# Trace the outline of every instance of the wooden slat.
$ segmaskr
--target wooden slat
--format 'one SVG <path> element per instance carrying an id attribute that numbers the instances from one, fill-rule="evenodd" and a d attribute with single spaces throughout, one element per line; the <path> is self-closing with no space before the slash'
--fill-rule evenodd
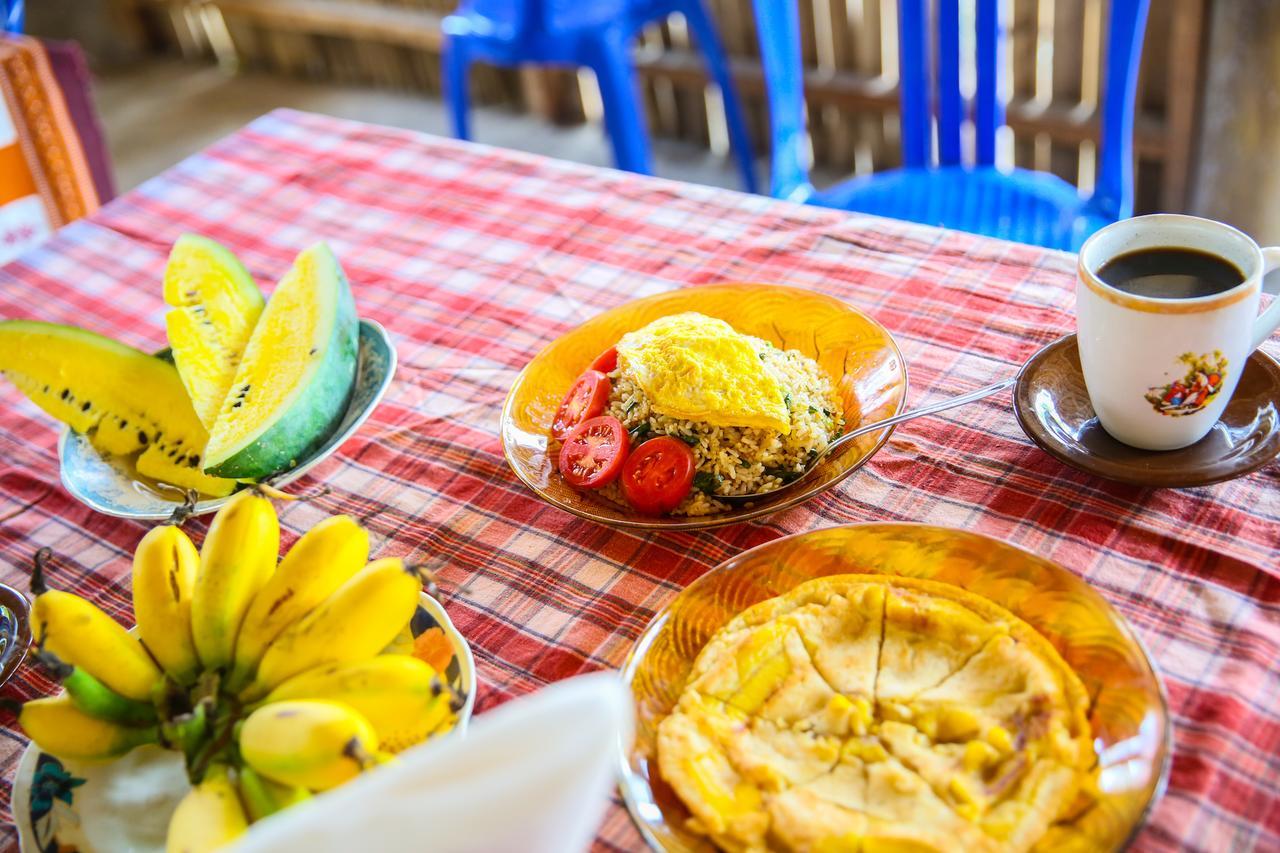
<path id="1" fill-rule="evenodd" d="M 1082 100 L 1082 64 L 1084 53 L 1086 6 L 1095 0 L 1053 0 L 1053 48 L 1050 85 L 1051 103 L 1070 109 L 1077 108 Z M 1050 132 L 1047 147 L 1042 144 L 1036 166 L 1074 183 L 1077 177 L 1079 160 L 1078 141 L 1061 139 Z"/>
<path id="2" fill-rule="evenodd" d="M 1167 54 L 1166 143 L 1162 180 L 1161 206 L 1167 210 L 1184 210 L 1188 200 L 1188 189 L 1192 180 L 1191 169 L 1192 145 L 1198 118 L 1203 56 L 1204 19 L 1206 15 L 1205 0 L 1176 0 Z"/>
<path id="3" fill-rule="evenodd" d="M 898 103 L 896 86 L 887 84 L 881 76 L 852 71 L 823 73 L 812 70 L 805 74 L 806 94 L 811 101 L 835 104 L 848 111 L 896 112 Z M 1048 133 L 1065 144 L 1077 145 L 1084 140 L 1097 140 L 1099 132 L 1099 114 L 1095 111 L 1084 112 L 1075 107 L 1052 105 L 1043 107 L 1024 98 L 1012 101 L 1008 106 L 1007 121 L 1015 133 Z M 642 76 L 681 82 L 705 79 L 700 62 L 695 54 L 670 51 L 660 56 L 642 56 L 637 59 L 637 70 Z M 1163 126 L 1146 116 L 1140 116 L 1136 123 L 1134 143 L 1141 153 L 1157 155 L 1164 150 Z M 758 63 L 739 59 L 731 62 L 734 78 L 743 92 L 756 94 L 764 91 L 763 73 Z"/>
<path id="4" fill-rule="evenodd" d="M 442 14 L 430 10 L 406 8 L 345 0 L 206 0 L 205 4 L 191 3 L 180 0 L 132 0 L 134 5 L 176 8 L 213 4 L 224 16 L 249 20 L 262 27 L 278 28 L 286 32 L 334 36 L 356 41 L 364 40 L 419 48 L 438 52 L 442 42 L 440 26 Z"/>
<path id="5" fill-rule="evenodd" d="M 189 24 L 205 18 L 200 7 L 219 9 L 241 67 L 435 92 L 439 90 L 440 21 L 458 0 L 111 0 L 171 45 L 183 44 L 189 57 L 212 59 L 210 33 Z M 898 0 L 799 0 L 807 96 L 817 164 L 843 175 L 893 167 L 899 164 L 896 26 Z M 1097 114 L 1088 92 L 1100 69 L 1083 67 L 1096 53 L 1094 29 L 1110 0 L 1001 0 L 1012 12 L 1013 99 L 1006 116 L 1014 136 L 1015 164 L 1053 171 L 1074 182 L 1080 175 L 1080 145 L 1097 141 Z M 1203 58 L 1209 0 L 1159 0 L 1152 4 L 1152 24 L 1147 33 L 1135 143 L 1140 162 L 1141 205 L 1183 210 L 1191 177 L 1192 142 L 1200 134 L 1197 92 L 1206 73 Z M 679 27 L 651 26 L 638 42 L 637 62 L 653 134 L 704 143 L 708 138 L 705 74 Z M 480 64 L 471 75 L 475 102 L 523 105 L 544 118 L 567 122 L 582 120 L 579 75 L 555 71 L 493 69 Z M 750 0 L 709 0 L 737 76 L 750 128 L 760 151 L 767 150 L 767 107 Z"/>

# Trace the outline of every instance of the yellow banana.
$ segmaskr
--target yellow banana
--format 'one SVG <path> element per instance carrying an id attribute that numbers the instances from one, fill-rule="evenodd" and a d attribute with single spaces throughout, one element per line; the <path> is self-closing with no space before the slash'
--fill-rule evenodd
<path id="1" fill-rule="evenodd" d="M 156 727 L 138 728 L 128 727 L 97 718 L 80 710 L 68 694 L 33 700 L 23 704 L 17 719 L 25 732 L 41 749 L 62 759 L 92 761 L 108 760 L 122 755 L 139 745 L 155 742 L 158 736 Z"/>
<path id="2" fill-rule="evenodd" d="M 249 821 L 227 769 L 221 766 L 214 766 L 206 774 L 204 780 L 195 786 L 179 803 L 170 820 L 166 842 L 166 853 L 210 853 L 230 845 L 247 830 Z"/>
<path id="3" fill-rule="evenodd" d="M 399 655 L 409 655 L 413 654 L 416 639 L 412 632 L 412 622 L 405 625 L 390 642 L 387 647 L 382 650 L 381 654 L 388 655 L 392 654 Z"/>
<path id="4" fill-rule="evenodd" d="M 59 681 L 75 706 L 85 713 L 98 719 L 125 725 L 149 725 L 157 722 L 157 710 L 153 704 L 125 698 L 111 690 L 96 678 L 80 667 L 65 663 L 47 650 L 38 649 L 32 657 L 50 676 Z"/>
<path id="5" fill-rule="evenodd" d="M 42 548 L 37 554 L 31 580 L 31 589 L 36 594 L 31 617 L 33 638 L 37 644 L 67 664 L 79 667 L 93 676 L 112 691 L 128 699 L 149 702 L 163 675 L 141 643 L 117 622 L 93 604 L 73 594 L 47 588 L 44 577 L 44 568 L 50 552 Z"/>
<path id="6" fill-rule="evenodd" d="M 134 554 L 132 582 L 133 604 L 138 633 L 144 644 L 166 672 L 180 685 L 192 684 L 202 668 L 192 634 L 191 619 L 192 593 L 200 561 L 199 553 L 187 535 L 177 525 L 167 524 L 153 528 L 141 540 Z"/>
<path id="7" fill-rule="evenodd" d="M 279 547 L 279 528 L 277 516 L 270 500 L 253 489 L 247 489 L 235 495 L 214 517 L 202 548 L 200 564 L 195 583 L 191 609 L 193 640 L 205 670 L 223 670 L 231 663 L 237 635 L 254 596 L 266 582 L 275 568 Z"/>
<path id="8" fill-rule="evenodd" d="M 377 735 L 368 721 L 348 706 L 333 702 L 313 700 L 293 700 L 263 706 L 249 715 L 240 726 L 239 746 L 242 759 L 258 773 L 281 784 L 322 791 L 342 784 L 376 763 Z"/>
<path id="9" fill-rule="evenodd" d="M 286 629 L 267 649 L 260 663 L 256 679 L 241 695 L 247 702 L 258 699 L 289 677 L 324 664 L 345 662 L 370 658 L 386 647 L 414 614 L 422 582 L 416 567 L 407 567 L 398 557 L 375 560 L 340 587 L 313 611 Z"/>
<path id="10" fill-rule="evenodd" d="M 368 559 L 369 535 L 351 516 L 340 515 L 325 520 L 304 534 L 287 553 L 274 573 L 254 598 L 247 612 L 235 647 L 233 668 L 226 687 L 232 691 L 240 690 L 251 680 L 265 649 L 287 627 L 312 610 L 361 569 Z"/>
<path id="11" fill-rule="evenodd" d="M 319 699 L 339 702 L 352 708 L 366 718 L 378 734 L 380 751 L 398 752 L 425 739 L 444 724 L 452 712 L 453 696 L 432 666 L 419 659 L 405 655 L 380 655 L 366 660 L 320 666 L 294 676 L 276 687 L 265 699 L 265 703 L 299 699 Z"/>

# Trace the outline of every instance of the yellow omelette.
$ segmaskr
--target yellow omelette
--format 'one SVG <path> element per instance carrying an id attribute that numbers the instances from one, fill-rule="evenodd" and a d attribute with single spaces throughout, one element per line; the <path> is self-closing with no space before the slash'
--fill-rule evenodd
<path id="1" fill-rule="evenodd" d="M 631 375 L 648 397 L 653 411 L 670 417 L 715 425 L 766 428 L 788 435 L 791 425 L 783 383 L 762 360 L 759 352 L 770 344 L 735 331 L 728 323 L 693 311 L 660 318 L 622 337 L 617 344 L 619 367 Z"/>

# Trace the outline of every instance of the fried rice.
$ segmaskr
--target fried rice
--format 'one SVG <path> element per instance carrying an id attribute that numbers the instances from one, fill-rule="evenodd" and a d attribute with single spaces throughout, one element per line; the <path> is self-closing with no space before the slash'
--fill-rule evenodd
<path id="1" fill-rule="evenodd" d="M 763 366 L 773 373 L 784 388 L 792 426 L 787 436 L 775 430 L 753 427 L 723 427 L 654 413 L 646 393 L 621 366 L 608 375 L 613 384 L 607 413 L 617 417 L 630 432 L 633 448 L 646 440 L 666 433 L 685 442 L 693 450 L 697 466 L 693 490 L 671 515 L 696 516 L 726 512 L 732 507 L 715 499 L 716 495 L 743 495 L 776 489 L 802 473 L 819 452 L 844 430 L 842 410 L 832 382 L 815 361 L 796 350 L 781 350 L 761 338 L 744 336 L 757 352 Z M 625 504 L 619 484 L 613 483 L 600 490 L 604 497 Z"/>

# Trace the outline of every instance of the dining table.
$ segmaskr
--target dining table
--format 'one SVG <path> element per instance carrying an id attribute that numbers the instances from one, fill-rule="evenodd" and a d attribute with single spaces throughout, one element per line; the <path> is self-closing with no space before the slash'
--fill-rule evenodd
<path id="1" fill-rule="evenodd" d="M 1110 482 L 1066 466 L 1028 441 L 1015 418 L 1007 392 L 943 414 L 902 424 L 868 463 L 827 493 L 770 517 L 709 530 L 672 533 L 604 527 L 546 504 L 518 480 L 505 462 L 498 425 L 505 396 L 519 372 L 547 343 L 600 312 L 641 296 L 717 282 L 768 282 L 827 293 L 872 316 L 893 333 L 909 375 L 908 406 L 929 404 L 1012 375 L 1037 349 L 1074 330 L 1074 255 L 963 233 L 650 177 L 296 111 L 273 111 L 74 223 L 0 269 L 0 316 L 84 325 L 147 351 L 164 347 L 163 271 L 170 246 L 184 232 L 202 233 L 232 249 L 267 289 L 305 246 L 327 240 L 346 269 L 359 313 L 386 326 L 398 352 L 399 367 L 385 399 L 340 450 L 288 489 L 306 499 L 280 504 L 283 546 L 328 514 L 350 513 L 371 531 L 374 554 L 403 556 L 437 571 L 444 607 L 474 650 L 478 675 L 477 714 L 577 673 L 619 668 L 645 625 L 689 583 L 734 554 L 785 535 L 832 525 L 887 521 L 944 525 L 993 536 L 1059 564 L 1088 581 L 1128 620 L 1161 673 L 1173 722 L 1173 759 L 1166 790 L 1131 845 L 1133 850 L 1280 850 L 1280 463 L 1211 487 L 1160 489 Z M 74 500 L 59 482 L 58 426 L 8 383 L 0 383 L 0 581 L 26 591 L 34 551 L 52 549 L 50 584 L 82 594 L 130 626 L 130 556 L 149 525 L 99 514 Z M 16 849 L 11 784 L 26 739 L 7 709 L 0 713 L 0 840 Z M 594 842 L 599 850 L 640 850 L 644 844 L 616 795 Z M 15 701 L 52 693 L 56 685 L 27 662 L 0 693 Z M 207 516 L 186 523 L 197 544 L 207 530 Z M 1275 337 L 1262 348 L 1280 355 Z"/>

